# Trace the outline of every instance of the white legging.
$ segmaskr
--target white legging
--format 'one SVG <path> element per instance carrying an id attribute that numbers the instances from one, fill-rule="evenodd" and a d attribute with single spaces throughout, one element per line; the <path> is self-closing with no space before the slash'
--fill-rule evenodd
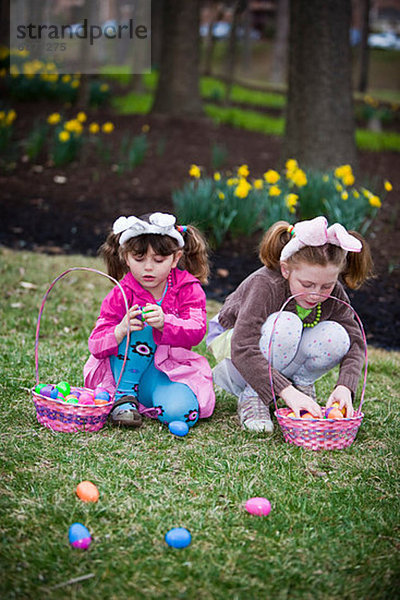
<path id="1" fill-rule="evenodd" d="M 297 315 L 283 310 L 276 321 L 271 350 L 272 366 L 295 384 L 304 385 L 309 385 L 313 383 L 339 363 L 348 351 L 350 347 L 350 338 L 345 328 L 335 321 L 324 321 L 311 328 L 303 328 L 303 323 Z M 261 328 L 260 349 L 268 361 L 269 344 L 274 323 L 278 313 L 272 313 Z"/>

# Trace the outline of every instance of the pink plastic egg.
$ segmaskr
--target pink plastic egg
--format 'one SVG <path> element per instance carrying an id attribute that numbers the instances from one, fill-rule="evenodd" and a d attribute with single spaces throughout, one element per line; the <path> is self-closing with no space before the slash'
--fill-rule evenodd
<path id="1" fill-rule="evenodd" d="M 253 497 L 246 501 L 245 507 L 246 511 L 253 515 L 260 516 L 266 516 L 270 513 L 271 509 L 271 505 L 267 498 L 261 497 Z"/>
<path id="2" fill-rule="evenodd" d="M 79 400 L 79 404 L 88 405 L 93 405 L 94 403 L 94 399 L 93 395 L 88 392 L 82 392 L 79 397 L 78 402 Z"/>

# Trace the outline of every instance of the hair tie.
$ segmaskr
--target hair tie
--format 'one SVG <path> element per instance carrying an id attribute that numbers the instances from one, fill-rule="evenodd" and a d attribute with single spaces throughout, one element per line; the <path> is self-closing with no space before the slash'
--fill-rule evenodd
<path id="1" fill-rule="evenodd" d="M 294 225 L 292 225 L 287 228 L 287 232 L 292 236 L 296 235 L 295 234 L 294 229 Z"/>
<path id="2" fill-rule="evenodd" d="M 188 229 L 189 228 L 185 225 L 177 225 L 176 228 L 180 233 L 186 233 Z"/>

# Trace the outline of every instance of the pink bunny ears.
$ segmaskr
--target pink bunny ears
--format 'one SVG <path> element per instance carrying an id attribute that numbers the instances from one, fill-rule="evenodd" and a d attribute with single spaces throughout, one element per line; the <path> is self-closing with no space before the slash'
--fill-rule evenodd
<path id="1" fill-rule="evenodd" d="M 292 237 L 282 250 L 280 257 L 280 261 L 284 261 L 297 252 L 302 248 L 306 246 L 321 246 L 328 243 L 341 247 L 343 250 L 353 252 L 360 252 L 362 248 L 361 242 L 355 237 L 347 232 L 347 231 L 341 224 L 337 223 L 329 227 L 325 217 L 320 216 L 310 220 L 296 223 L 291 230 Z"/>

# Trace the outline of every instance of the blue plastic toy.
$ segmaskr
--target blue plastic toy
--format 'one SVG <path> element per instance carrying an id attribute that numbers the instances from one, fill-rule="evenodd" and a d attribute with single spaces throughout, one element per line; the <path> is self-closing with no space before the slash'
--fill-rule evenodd
<path id="1" fill-rule="evenodd" d="M 178 527 L 170 530 L 166 533 L 165 538 L 166 543 L 170 546 L 176 548 L 183 548 L 188 546 L 191 542 L 191 534 L 186 528 Z"/>
<path id="2" fill-rule="evenodd" d="M 169 425 L 169 431 L 176 436 L 182 437 L 187 435 L 189 431 L 189 427 L 187 423 L 183 421 L 172 421 Z"/>

